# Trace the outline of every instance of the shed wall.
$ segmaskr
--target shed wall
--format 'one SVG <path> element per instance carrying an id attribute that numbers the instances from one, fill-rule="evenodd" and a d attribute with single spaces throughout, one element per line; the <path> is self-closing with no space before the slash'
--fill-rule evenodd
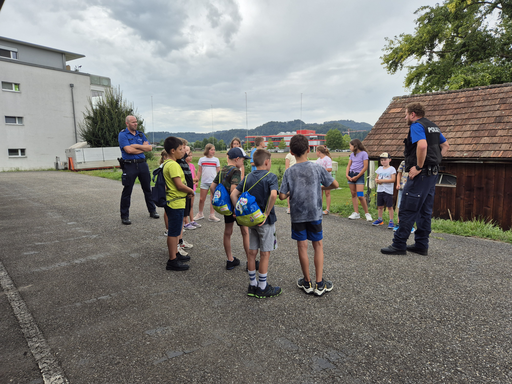
<path id="1" fill-rule="evenodd" d="M 433 216 L 445 219 L 450 219 L 450 213 L 453 220 L 461 219 L 465 221 L 481 218 L 487 220 L 492 220 L 505 230 L 512 229 L 512 168 L 511 164 L 467 163 L 443 163 L 446 172 L 457 176 L 457 187 L 436 187 L 436 192 Z"/>

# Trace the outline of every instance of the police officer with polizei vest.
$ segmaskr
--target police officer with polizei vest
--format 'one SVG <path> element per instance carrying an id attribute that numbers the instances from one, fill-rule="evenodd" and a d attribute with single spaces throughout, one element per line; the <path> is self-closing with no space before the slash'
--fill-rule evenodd
<path id="1" fill-rule="evenodd" d="M 132 224 L 129 217 L 129 211 L 132 191 L 136 178 L 139 178 L 140 184 L 144 193 L 146 204 L 151 218 L 159 219 L 159 215 L 156 211 L 156 207 L 152 199 L 150 183 L 151 178 L 149 168 L 146 162 L 144 152 L 152 151 L 152 147 L 143 132 L 137 131 L 138 124 L 136 116 L 128 115 L 125 120 L 127 128 L 123 130 L 119 133 L 118 140 L 122 154 L 122 158 L 118 159 L 123 171 L 122 180 L 123 188 L 120 205 L 120 210 L 122 223 L 126 225 Z"/>
<path id="2" fill-rule="evenodd" d="M 431 220 L 433 209 L 435 190 L 439 169 L 439 164 L 449 149 L 449 145 L 436 124 L 425 118 L 425 110 L 422 104 L 418 103 L 407 104 L 405 120 L 410 127 L 408 136 L 404 141 L 405 172 L 409 172 L 407 182 L 402 193 L 402 199 L 399 209 L 399 229 L 395 232 L 392 245 L 381 249 L 382 254 L 405 255 L 407 251 L 426 256 L 428 253 L 429 237 L 431 230 Z M 406 245 L 411 232 L 412 227 L 416 221 L 417 226 L 414 245 Z"/>

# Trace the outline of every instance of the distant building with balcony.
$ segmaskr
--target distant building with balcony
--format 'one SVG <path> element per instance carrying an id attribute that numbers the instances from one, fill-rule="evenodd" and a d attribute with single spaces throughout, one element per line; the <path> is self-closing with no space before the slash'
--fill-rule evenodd
<path id="1" fill-rule="evenodd" d="M 277 149 L 280 142 L 284 139 L 286 146 L 289 150 L 290 139 L 296 134 L 301 134 L 307 137 L 311 151 L 314 152 L 317 146 L 321 145 L 325 145 L 325 138 L 326 134 L 318 134 L 313 130 L 298 130 L 295 132 L 282 132 L 276 135 L 262 136 L 266 142 L 272 141 Z M 253 147 L 254 145 L 254 139 L 259 136 L 245 136 L 246 140 L 250 142 Z"/>
<path id="2" fill-rule="evenodd" d="M 57 157 L 65 160 L 65 150 L 80 140 L 78 124 L 82 119 L 90 97 L 94 99 L 103 95 L 106 88 L 111 86 L 110 78 L 82 73 L 77 70 L 70 70 L 69 61 L 85 57 L 84 55 L 37 45 L 0 36 L 0 79 L 1 83 L 0 102 L 0 171 L 11 170 L 44 169 L 53 168 Z"/>

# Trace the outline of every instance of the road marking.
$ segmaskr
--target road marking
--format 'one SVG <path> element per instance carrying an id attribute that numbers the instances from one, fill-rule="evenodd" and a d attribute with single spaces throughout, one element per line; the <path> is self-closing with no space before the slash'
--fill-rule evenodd
<path id="1" fill-rule="evenodd" d="M 7 297 L 24 335 L 30 350 L 38 365 L 42 375 L 44 383 L 51 384 L 68 384 L 69 382 L 66 377 L 63 370 L 53 355 L 43 335 L 29 311 L 26 305 L 9 275 L 2 262 L 0 260 L 0 284 Z"/>

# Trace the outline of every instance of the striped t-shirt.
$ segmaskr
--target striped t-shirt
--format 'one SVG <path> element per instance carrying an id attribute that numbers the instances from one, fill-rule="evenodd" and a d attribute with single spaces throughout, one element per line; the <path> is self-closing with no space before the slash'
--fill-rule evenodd
<path id="1" fill-rule="evenodd" d="M 209 158 L 205 156 L 200 158 L 198 162 L 198 166 L 202 168 L 201 183 L 211 184 L 215 178 L 217 174 L 217 167 L 220 167 L 220 162 L 218 158 L 214 157 Z"/>

